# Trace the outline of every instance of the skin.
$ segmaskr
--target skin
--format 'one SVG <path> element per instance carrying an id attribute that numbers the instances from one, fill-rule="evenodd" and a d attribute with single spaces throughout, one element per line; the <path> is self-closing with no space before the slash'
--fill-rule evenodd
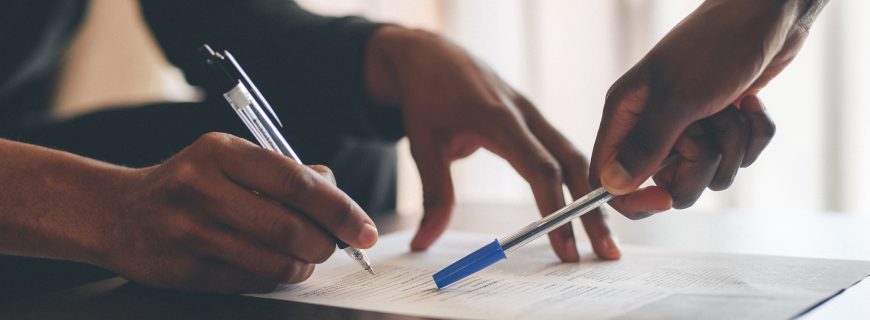
<path id="1" fill-rule="evenodd" d="M 619 195 L 610 204 L 628 217 L 641 218 L 672 207 L 683 208 L 691 206 L 706 188 L 721 190 L 728 187 L 739 169 L 752 164 L 774 135 L 775 127 L 757 96 L 761 89 L 793 60 L 807 36 L 809 27 L 827 1 L 785 1 L 707 0 L 666 35 L 651 51 L 613 85 L 607 95 L 600 127 L 591 158 L 590 184 L 604 186 L 609 192 Z M 683 161 L 655 173 L 656 167 L 672 152 L 681 155 Z M 639 185 L 652 176 L 657 185 L 638 190 Z"/>
<path id="2" fill-rule="evenodd" d="M 381 29 L 373 36 L 368 55 L 367 87 L 376 104 L 401 107 L 412 153 L 421 176 L 424 194 L 424 216 L 411 245 L 412 251 L 426 250 L 446 230 L 454 205 L 454 191 L 449 168 L 452 162 L 467 156 L 483 147 L 505 159 L 529 184 L 541 214 L 549 214 L 564 206 L 563 186 L 567 186 L 572 196 L 577 198 L 591 191 L 587 179 L 588 166 L 585 157 L 557 130 L 546 120 L 531 102 L 502 80 L 486 66 L 472 57 L 465 51 L 441 37 L 424 31 L 390 26 Z M 621 256 L 600 211 L 596 210 L 585 215 L 582 220 L 596 255 L 605 259 L 615 259 Z M 573 230 L 569 224 L 549 234 L 550 242 L 557 255 L 564 261 L 579 261 Z"/>
<path id="3" fill-rule="evenodd" d="M 336 187 L 331 172 L 324 166 L 304 166 L 278 154 L 259 147 L 243 139 L 225 134 L 213 133 L 205 135 L 161 165 L 138 169 L 126 168 L 40 147 L 0 139 L 0 180 L 5 182 L 0 201 L 0 253 L 79 261 L 104 267 L 126 278 L 147 286 L 201 292 L 234 293 L 271 291 L 279 284 L 303 281 L 311 275 L 315 264 L 325 261 L 335 250 L 334 236 L 353 246 L 369 249 L 377 240 L 377 232 L 373 223 L 358 205 Z"/>
<path id="4" fill-rule="evenodd" d="M 705 187 L 726 188 L 739 167 L 751 164 L 772 136 L 773 127 L 755 94 L 794 57 L 819 6 L 813 1 L 758 2 L 745 0 L 707 1 L 667 36 L 638 65 L 617 82 L 609 92 L 590 168 L 582 154 L 542 116 L 535 106 L 468 53 L 435 34 L 393 26 L 382 27 L 371 37 L 365 56 L 365 87 L 375 105 L 402 108 L 405 126 L 423 183 L 425 215 L 410 248 L 426 250 L 445 231 L 455 202 L 449 167 L 451 162 L 484 147 L 507 160 L 529 184 L 542 215 L 564 206 L 562 187 L 566 185 L 576 199 L 600 181 L 613 193 L 628 194 L 650 175 L 659 162 L 673 149 L 685 159 L 675 167 L 665 169 L 654 176 L 658 185 L 617 198 L 611 203 L 629 217 L 643 217 L 654 211 L 691 204 Z M 188 291 L 228 293 L 271 291 L 278 284 L 306 280 L 315 266 L 335 252 L 335 237 L 358 248 L 370 248 L 377 240 L 377 229 L 361 208 L 335 186 L 331 173 L 323 166 L 305 166 L 239 138 L 211 132 L 160 165 L 144 168 L 126 168 L 50 149 L 0 139 L 0 253 L 77 261 L 102 266 L 142 285 Z M 621 255 L 599 210 L 581 218 L 595 253 L 603 259 L 616 259 Z M 563 262 L 580 260 L 570 224 L 549 234 L 552 246 Z"/>
<path id="5" fill-rule="evenodd" d="M 146 168 L 125 168 L 45 148 L 0 139 L 0 180 L 16 192 L 3 192 L 0 208 L 0 253 L 80 261 L 104 267 L 124 277 L 147 286 L 188 291 L 229 293 L 270 291 L 278 284 L 306 280 L 315 266 L 335 251 L 333 235 L 358 248 L 370 248 L 377 240 L 377 230 L 359 206 L 337 188 L 327 168 L 319 166 L 306 167 L 233 136 L 215 133 L 206 135 L 164 163 Z M 566 204 L 561 188 L 566 184 L 574 198 L 589 192 L 586 160 L 571 143 L 544 119 L 533 104 L 461 49 L 436 34 L 387 25 L 374 32 L 365 54 L 365 88 L 376 106 L 402 108 L 411 148 L 420 169 L 425 197 L 425 216 L 411 246 L 416 251 L 429 247 L 445 229 L 455 202 L 448 164 L 483 147 L 505 158 L 529 183 L 542 213 L 551 213 Z M 596 254 L 608 260 L 621 256 L 599 210 L 582 218 Z M 566 261 L 580 260 L 570 224 L 550 234 L 550 240 L 559 257 Z"/>

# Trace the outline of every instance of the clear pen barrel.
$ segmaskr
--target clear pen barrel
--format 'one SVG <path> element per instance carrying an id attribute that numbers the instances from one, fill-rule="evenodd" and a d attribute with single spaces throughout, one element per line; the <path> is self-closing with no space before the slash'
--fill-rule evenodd
<path id="1" fill-rule="evenodd" d="M 505 254 L 509 253 L 519 248 L 537 238 L 554 230 L 562 225 L 579 216 L 598 207 L 614 197 L 603 188 L 599 188 L 546 217 L 532 223 L 512 234 L 498 240 Z"/>
<path id="2" fill-rule="evenodd" d="M 298 157 L 257 101 L 252 97 L 250 92 L 240 83 L 224 95 L 242 119 L 245 124 L 251 131 L 256 139 L 263 147 L 290 157 L 300 163 L 302 163 L 300 158 Z"/>

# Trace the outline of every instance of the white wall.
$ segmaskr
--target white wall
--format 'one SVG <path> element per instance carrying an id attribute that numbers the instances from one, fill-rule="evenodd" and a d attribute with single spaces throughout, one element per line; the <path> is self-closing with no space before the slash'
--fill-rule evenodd
<path id="1" fill-rule="evenodd" d="M 357 14 L 441 32 L 493 66 L 504 78 L 532 98 L 546 116 L 583 151 L 591 150 L 606 89 L 667 31 L 698 4 L 699 0 L 441 0 L 302 0 L 301 4 L 316 11 L 333 14 Z M 864 182 L 870 180 L 870 126 L 870 60 L 870 23 L 863 15 L 870 10 L 870 2 L 855 0 L 832 1 L 815 26 L 799 58 L 761 94 L 778 126 L 777 136 L 756 164 L 740 173 L 734 186 L 725 192 L 707 192 L 696 205 L 703 208 L 807 211 L 818 210 L 865 212 L 870 205 L 870 187 Z M 167 66 L 141 21 L 134 0 L 93 0 L 94 7 L 83 32 L 74 45 L 57 103 L 59 116 L 67 116 L 96 107 L 124 103 L 139 103 L 167 99 L 190 99 L 191 93 L 175 70 Z M 458 162 L 453 169 L 459 201 L 467 203 L 532 203 L 528 187 L 503 161 L 485 151 Z M 418 178 L 404 141 L 400 159 L 400 209 L 419 210 L 421 198 Z"/>
<path id="2" fill-rule="evenodd" d="M 740 173 L 734 186 L 725 192 L 707 192 L 695 206 L 713 209 L 759 209 L 771 211 L 865 211 L 870 203 L 866 182 L 870 177 L 868 144 L 870 130 L 864 123 L 870 119 L 868 91 L 870 62 L 865 61 L 870 49 L 870 29 L 860 13 L 869 11 L 870 3 L 858 0 L 833 1 L 818 20 L 801 54 L 786 71 L 761 94 L 778 126 L 777 136 L 756 164 Z M 606 1 L 580 0 L 445 0 L 438 14 L 443 20 L 443 33 L 465 47 L 488 63 L 513 85 L 529 95 L 549 119 L 583 151 L 591 151 L 606 88 L 638 59 L 675 24 L 699 4 L 700 0 L 628 0 Z M 483 150 L 455 164 L 453 169 L 459 201 L 471 203 L 531 203 L 532 199 L 524 182 L 501 160 Z M 401 202 L 407 208 L 419 207 L 419 193 L 408 165 L 404 170 Z M 348 1 L 364 7 L 381 1 Z M 433 1 L 414 1 L 419 4 Z"/>

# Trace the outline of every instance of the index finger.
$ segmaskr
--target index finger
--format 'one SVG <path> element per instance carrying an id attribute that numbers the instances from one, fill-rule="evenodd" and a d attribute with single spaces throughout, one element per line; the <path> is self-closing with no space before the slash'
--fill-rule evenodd
<path id="1" fill-rule="evenodd" d="M 526 98 L 520 97 L 517 102 L 528 122 L 531 130 L 542 144 L 552 153 L 563 167 L 563 177 L 573 199 L 579 198 L 592 191 L 587 180 L 588 165 L 586 159 L 573 145 L 570 141 L 548 122 L 538 110 Z M 597 208 L 581 216 L 581 220 L 592 245 L 594 252 L 600 257 L 606 259 L 618 259 L 621 254 L 606 223 L 602 210 Z"/>
<path id="2" fill-rule="evenodd" d="M 259 147 L 243 139 L 234 137 L 228 138 L 226 151 L 218 156 L 217 162 L 221 169 L 230 179 L 244 187 L 255 190 L 307 216 L 339 239 L 352 246 L 360 248 L 368 248 L 374 245 L 377 240 L 377 231 L 373 222 L 356 202 L 314 170 L 280 154 Z"/>
<path id="3" fill-rule="evenodd" d="M 538 207 L 542 215 L 546 216 L 565 206 L 563 190 L 562 169 L 557 160 L 534 135 L 526 125 L 515 118 L 510 118 L 510 120 L 499 123 L 494 123 L 489 132 L 488 139 L 484 139 L 484 146 L 509 162 L 510 164 L 530 185 Z M 580 261 L 571 224 L 566 224 L 548 234 L 552 246 L 562 261 Z"/>

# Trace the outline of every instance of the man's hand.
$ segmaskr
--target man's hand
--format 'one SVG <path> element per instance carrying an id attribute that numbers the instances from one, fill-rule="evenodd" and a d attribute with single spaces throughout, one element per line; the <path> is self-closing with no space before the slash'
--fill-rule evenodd
<path id="1" fill-rule="evenodd" d="M 615 198 L 610 204 L 629 217 L 642 217 L 671 207 L 684 208 L 694 203 L 704 189 L 722 190 L 730 185 L 738 168 L 750 165 L 773 136 L 774 127 L 756 95 L 763 87 L 792 61 L 807 36 L 808 28 L 826 1 L 707 0 L 665 36 L 644 58 L 613 85 L 607 95 L 602 119 L 592 156 L 590 179 L 592 185 L 602 184 L 611 193 L 624 196 Z M 658 185 L 633 192 L 652 175 L 661 162 L 672 152 L 679 153 L 683 161 L 656 174 L 654 178 Z"/>
<path id="2" fill-rule="evenodd" d="M 130 170 L 124 177 L 126 187 L 119 191 L 114 207 L 106 211 L 103 240 L 99 264 L 131 280 L 148 286 L 193 291 L 231 293 L 272 291 L 278 284 L 300 282 L 310 277 L 315 264 L 325 261 L 335 250 L 336 237 L 355 247 L 369 248 L 377 241 L 377 233 L 374 224 L 357 204 L 336 187 L 331 172 L 323 166 L 303 166 L 286 157 L 259 147 L 242 139 L 224 134 L 207 134 L 163 164 L 143 169 Z"/>
<path id="3" fill-rule="evenodd" d="M 567 185 L 573 197 L 577 198 L 591 191 L 587 182 L 587 162 L 581 153 L 541 115 L 534 105 L 508 85 L 489 69 L 460 48 L 435 34 L 389 26 L 378 30 L 370 41 L 366 71 L 368 90 L 377 104 L 401 106 L 412 153 L 419 169 L 424 189 L 424 216 L 419 229 L 411 244 L 412 250 L 425 250 L 446 230 L 454 203 L 454 192 L 449 168 L 452 161 L 465 157 L 482 147 L 504 158 L 529 183 L 541 214 L 549 214 L 564 206 L 563 185 Z M 582 219 L 596 255 L 606 259 L 617 259 L 620 253 L 613 240 L 601 212 L 596 210 L 585 215 Z M 573 232 L 569 224 L 549 234 L 552 246 L 563 261 L 579 261 Z"/>

